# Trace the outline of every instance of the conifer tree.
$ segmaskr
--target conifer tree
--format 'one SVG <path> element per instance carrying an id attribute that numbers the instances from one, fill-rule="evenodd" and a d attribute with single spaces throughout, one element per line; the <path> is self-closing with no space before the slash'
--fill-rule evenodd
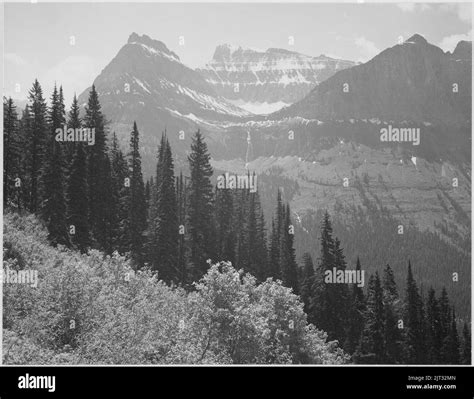
<path id="1" fill-rule="evenodd" d="M 27 145 L 26 151 L 28 152 L 27 165 L 29 173 L 29 210 L 34 213 L 38 211 L 40 202 L 40 172 L 43 166 L 48 133 L 47 116 L 47 107 L 43 95 L 41 86 L 36 79 L 28 96 L 30 104 L 28 109 L 29 113 Z"/>
<path id="2" fill-rule="evenodd" d="M 19 210 L 20 209 L 27 208 L 28 209 L 31 203 L 31 183 L 30 166 L 29 168 L 31 157 L 30 151 L 31 146 L 30 139 L 32 138 L 31 129 L 32 120 L 29 105 L 26 105 L 24 110 L 22 111 L 22 115 L 19 121 L 19 138 L 20 148 L 24 149 L 20 153 L 19 165 L 21 165 L 17 176 L 20 179 L 15 181 L 15 189 L 14 194 L 16 198 L 15 202 Z"/>
<path id="3" fill-rule="evenodd" d="M 216 189 L 216 218 L 217 240 L 217 259 L 221 261 L 229 261 L 235 266 L 235 236 L 233 219 L 234 215 L 233 194 L 230 189 L 225 188 L 223 189 Z"/>
<path id="4" fill-rule="evenodd" d="M 297 294 L 299 293 L 298 284 L 298 272 L 295 258 L 294 241 L 294 227 L 292 224 L 289 203 L 283 210 L 281 227 L 280 238 L 280 258 L 279 262 L 282 281 L 284 285 L 293 289 L 293 293 Z"/>
<path id="5" fill-rule="evenodd" d="M 3 191 L 4 208 L 12 199 L 12 193 L 14 190 L 15 181 L 14 180 L 20 176 L 21 164 L 21 144 L 19 133 L 19 125 L 18 116 L 15 105 L 11 97 L 7 100 L 4 96 L 3 103 L 3 125 L 4 137 L 3 146 L 4 162 L 3 182 L 4 192 Z"/>
<path id="6" fill-rule="evenodd" d="M 130 184 L 128 197 L 129 201 L 128 214 L 128 228 L 127 228 L 129 248 L 131 254 L 132 260 L 136 266 L 141 266 L 143 262 L 143 258 L 144 232 L 146 228 L 146 207 L 145 190 L 141 166 L 141 157 L 139 149 L 139 132 L 135 121 L 131 133 L 129 158 Z M 173 192 L 174 194 L 174 185 Z"/>
<path id="7" fill-rule="evenodd" d="M 87 196 L 88 192 L 87 187 L 87 163 L 86 154 L 82 143 L 77 143 L 72 163 L 70 167 L 66 191 L 68 223 L 71 240 L 72 244 L 78 248 L 81 252 L 85 252 L 90 245 L 90 239 L 88 217 L 88 200 Z"/>
<path id="8" fill-rule="evenodd" d="M 463 334 L 462 332 L 463 338 L 462 345 L 461 360 L 462 364 L 468 365 L 471 364 L 471 336 L 469 328 L 467 323 L 465 322 L 463 326 Z"/>
<path id="9" fill-rule="evenodd" d="M 424 338 L 422 333 L 423 329 L 423 320 L 421 316 L 421 298 L 415 281 L 412 272 L 411 264 L 409 261 L 408 268 L 407 283 L 406 288 L 405 321 L 405 337 L 406 361 L 409 364 L 423 364 L 424 360 Z"/>
<path id="10" fill-rule="evenodd" d="M 365 296 L 364 295 L 363 288 L 358 286 L 358 284 L 353 284 L 350 296 L 349 304 L 348 321 L 347 336 L 344 348 L 348 353 L 353 354 L 356 350 L 359 344 L 364 325 L 364 317 L 366 310 Z M 356 271 L 361 272 L 361 264 L 358 256 L 356 266 Z"/>
<path id="11" fill-rule="evenodd" d="M 177 215 L 179 230 L 177 257 L 177 261 L 178 279 L 182 284 L 186 284 L 188 282 L 186 261 L 186 251 L 185 232 L 186 218 L 187 204 L 186 200 L 187 196 L 185 179 L 181 171 L 179 176 L 177 178 L 176 188 L 177 206 Z"/>
<path id="12" fill-rule="evenodd" d="M 192 140 L 191 148 L 191 152 L 188 158 L 190 173 L 188 212 L 189 257 L 192 279 L 197 280 L 201 278 L 205 273 L 209 266 L 207 261 L 214 258 L 214 242 L 215 232 L 213 216 L 214 211 L 213 196 L 213 189 L 210 179 L 213 173 L 210 163 L 210 156 L 202 135 L 198 129 Z"/>
<path id="13" fill-rule="evenodd" d="M 314 282 L 314 278 L 315 274 L 313 261 L 311 255 L 307 252 L 305 252 L 302 257 L 303 265 L 303 270 L 302 277 L 300 285 L 300 295 L 304 305 L 305 312 L 308 314 L 309 310 L 310 299 L 312 294 L 312 287 Z"/>
<path id="14" fill-rule="evenodd" d="M 105 119 L 102 113 L 98 95 L 94 85 L 93 85 L 90 92 L 83 122 L 85 128 L 94 129 L 95 135 L 95 144 L 91 146 L 87 146 L 88 164 L 89 216 L 89 223 L 93 238 L 99 247 L 104 249 L 108 247 L 110 242 L 110 236 L 108 215 L 109 197 L 111 180 L 109 172 L 110 166 L 106 142 Z"/>
<path id="15" fill-rule="evenodd" d="M 365 325 L 361 337 L 360 344 L 354 357 L 356 363 L 369 364 L 379 364 L 384 362 L 384 355 L 385 351 L 384 344 L 384 321 L 383 294 L 379 276 L 377 272 L 369 278 L 367 298 L 367 309 L 365 313 Z"/>
<path id="16" fill-rule="evenodd" d="M 76 95 L 74 94 L 73 100 L 68 116 L 67 127 L 74 129 L 80 129 L 82 126 L 82 122 L 80 116 L 80 109 Z M 75 148 L 76 144 L 73 140 L 73 142 L 68 142 L 66 148 L 67 148 L 66 152 L 67 162 L 69 166 L 73 160 L 75 152 Z"/>
<path id="17" fill-rule="evenodd" d="M 439 339 L 441 343 L 441 347 L 439 349 L 439 360 L 440 364 L 449 364 L 450 357 L 449 352 L 449 347 L 447 347 L 445 343 L 449 341 L 449 336 L 451 325 L 451 307 L 448 295 L 445 287 L 443 287 L 441 293 L 439 300 L 439 331 L 440 335 Z"/>
<path id="18" fill-rule="evenodd" d="M 345 270 L 345 262 L 339 240 L 333 238 L 332 226 L 329 215 L 326 211 L 324 216 L 321 228 L 321 252 L 320 261 L 316 271 L 313 287 L 313 295 L 310 301 L 310 321 L 318 327 L 327 332 L 329 339 L 336 339 L 343 345 L 346 340 L 345 328 L 346 324 L 347 287 L 341 284 L 336 284 L 332 281 L 325 281 L 328 274 L 332 275 L 334 269 L 341 270 Z"/>
<path id="19" fill-rule="evenodd" d="M 393 271 L 389 265 L 387 264 L 384 270 L 383 281 L 383 295 L 384 317 L 384 347 L 385 351 L 384 356 L 384 363 L 389 364 L 394 364 L 402 362 L 402 338 L 400 330 L 398 327 L 399 305 L 399 298 Z"/>
<path id="20" fill-rule="evenodd" d="M 282 237 L 281 236 L 282 232 L 283 220 L 284 207 L 283 207 L 280 189 L 278 189 L 277 194 L 277 204 L 274 216 L 272 220 L 272 228 L 270 240 L 269 260 L 267 270 L 267 277 L 275 279 L 281 279 L 280 258 L 281 258 L 280 254 Z"/>
<path id="21" fill-rule="evenodd" d="M 438 364 L 440 361 L 439 353 L 442 346 L 440 326 L 440 313 L 438 301 L 435 294 L 435 290 L 431 287 L 429 290 L 426 305 L 426 332 L 427 362 L 429 364 Z"/>
<path id="22" fill-rule="evenodd" d="M 159 278 L 169 283 L 180 283 L 182 277 L 178 265 L 179 227 L 176 192 L 174 170 L 174 166 L 170 144 L 165 134 L 163 134 L 159 151 L 159 155 L 155 188 L 154 218 L 150 220 L 151 240 L 149 247 L 151 250 L 151 265 L 152 269 L 157 271 Z"/>
<path id="23" fill-rule="evenodd" d="M 62 97 L 55 86 L 52 96 L 49 120 L 50 132 L 46 141 L 46 148 L 42 166 L 40 179 L 41 183 L 41 215 L 46 224 L 49 233 L 48 237 L 52 244 L 70 245 L 66 224 L 66 205 L 64 185 L 64 163 L 62 152 L 61 143 L 55 140 L 56 132 L 57 129 L 63 129 L 65 122 L 65 109 Z"/>
<path id="24" fill-rule="evenodd" d="M 110 218 L 110 225 L 111 247 L 120 253 L 123 254 L 129 251 L 128 232 L 128 226 L 129 200 L 128 196 L 129 190 L 129 186 L 128 181 L 124 180 L 128 177 L 129 172 L 127 162 L 119 144 L 115 131 L 112 137 L 110 152 L 111 176 L 111 195 L 109 200 Z"/>

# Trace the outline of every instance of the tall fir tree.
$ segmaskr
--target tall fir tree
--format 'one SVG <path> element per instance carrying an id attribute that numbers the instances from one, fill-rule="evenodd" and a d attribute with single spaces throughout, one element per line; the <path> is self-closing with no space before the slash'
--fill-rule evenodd
<path id="1" fill-rule="evenodd" d="M 65 109 L 63 101 L 62 88 L 59 93 L 55 85 L 52 96 L 49 122 L 50 132 L 46 141 L 46 149 L 40 176 L 41 186 L 41 208 L 40 210 L 41 216 L 45 222 L 49 233 L 48 237 L 53 245 L 59 244 L 69 246 L 70 242 L 66 224 L 66 205 L 64 184 L 65 180 L 64 175 L 64 160 L 62 154 L 62 143 L 55 140 L 56 133 L 57 129 L 63 129 L 65 122 Z"/>
<path id="2" fill-rule="evenodd" d="M 321 228 L 321 252 L 319 264 L 316 271 L 313 287 L 313 293 L 310 303 L 310 321 L 314 324 L 328 333 L 328 338 L 338 340 L 342 347 L 346 340 L 346 333 L 345 328 L 346 324 L 347 300 L 347 287 L 340 284 L 336 284 L 325 279 L 328 275 L 332 275 L 333 271 L 343 271 L 346 267 L 344 258 L 339 241 L 333 237 L 332 225 L 328 212 L 325 212 Z"/>
<path id="3" fill-rule="evenodd" d="M 19 210 L 20 209 L 29 209 L 31 202 L 31 179 L 30 170 L 31 152 L 30 154 L 31 145 L 30 141 L 32 137 L 31 130 L 32 121 L 29 104 L 28 106 L 27 104 L 22 112 L 22 115 L 19 121 L 19 140 L 21 144 L 22 151 L 20 153 L 20 159 L 19 161 L 21 166 L 18 174 L 19 180 L 15 180 L 15 195 L 16 199 L 15 202 Z"/>
<path id="4" fill-rule="evenodd" d="M 187 201 L 187 195 L 185 179 L 182 172 L 182 170 L 176 180 L 177 215 L 179 231 L 178 241 L 177 258 L 178 281 L 184 284 L 189 281 L 187 274 L 186 253 L 187 253 L 185 237 L 186 225 Z"/>
<path id="5" fill-rule="evenodd" d="M 449 352 L 449 348 L 445 343 L 449 341 L 449 337 L 451 325 L 451 307 L 449 299 L 446 288 L 442 287 L 441 294 L 438 302 L 439 304 L 439 332 L 440 336 L 439 338 L 441 345 L 439 349 L 439 362 L 442 364 L 449 364 L 450 356 Z"/>
<path id="6" fill-rule="evenodd" d="M 225 188 L 222 189 L 216 188 L 216 200 L 215 209 L 216 213 L 217 249 L 217 259 L 221 261 L 229 261 L 235 266 L 235 232 L 233 227 L 234 203 L 233 194 L 231 189 Z"/>
<path id="7" fill-rule="evenodd" d="M 362 332 L 359 346 L 354 356 L 355 363 L 370 364 L 377 364 L 384 363 L 385 359 L 384 336 L 384 320 L 383 293 L 378 272 L 374 275 L 370 276 L 367 295 L 367 309 L 365 313 L 365 319 L 364 328 Z"/>
<path id="8" fill-rule="evenodd" d="M 272 227 L 270 241 L 270 245 L 268 261 L 267 273 L 267 277 L 270 277 L 274 279 L 281 279 L 280 258 L 280 254 L 282 238 L 281 236 L 283 223 L 283 219 L 284 209 L 280 189 L 278 189 L 277 194 L 277 204 L 274 217 L 272 220 Z"/>
<path id="9" fill-rule="evenodd" d="M 422 317 L 421 299 L 412 271 L 411 263 L 409 261 L 406 288 L 405 318 L 406 322 L 404 323 L 405 337 L 404 341 L 406 352 L 406 363 L 411 364 L 423 364 L 425 360 L 424 346 L 423 325 L 424 321 Z"/>
<path id="10" fill-rule="evenodd" d="M 346 342 L 344 346 L 345 350 L 350 354 L 353 354 L 356 350 L 359 344 L 364 325 L 364 317 L 366 310 L 366 303 L 363 288 L 357 284 L 353 284 L 350 295 L 348 317 L 348 324 Z M 358 273 L 362 272 L 359 258 L 358 256 L 356 264 L 356 272 Z"/>
<path id="11" fill-rule="evenodd" d="M 75 129 L 79 129 L 82 127 L 82 123 L 80 115 L 80 109 L 76 95 L 74 93 L 73 101 L 70 109 L 68 115 L 67 125 L 68 129 L 70 128 Z M 73 162 L 75 151 L 76 143 L 73 141 L 67 143 L 66 150 L 66 154 L 67 164 L 69 165 Z"/>
<path id="12" fill-rule="evenodd" d="M 280 257 L 279 261 L 281 278 L 284 285 L 292 289 L 295 294 L 299 294 L 298 279 L 298 271 L 294 247 L 294 227 L 291 220 L 291 213 L 289 204 L 287 204 L 282 215 L 282 219 L 280 237 Z"/>
<path id="13" fill-rule="evenodd" d="M 128 224 L 127 229 L 129 248 L 132 260 L 137 268 L 143 264 L 144 248 L 144 234 L 146 227 L 146 207 L 145 190 L 141 166 L 141 159 L 139 143 L 139 132 L 135 121 L 132 129 L 130 140 L 129 167 L 129 178 L 130 184 L 128 196 L 129 201 L 128 212 Z"/>
<path id="14" fill-rule="evenodd" d="M 428 364 L 439 364 L 441 359 L 439 355 L 442 344 L 441 336 L 440 315 L 439 305 L 435 291 L 432 287 L 428 291 L 428 295 L 426 303 L 426 341 L 427 353 L 426 355 Z"/>
<path id="15" fill-rule="evenodd" d="M 44 160 L 48 134 L 47 111 L 47 106 L 43 96 L 43 92 L 38 80 L 35 80 L 28 96 L 29 104 L 29 113 L 27 145 L 26 151 L 28 152 L 27 165 L 29 176 L 29 210 L 35 214 L 39 209 L 40 201 L 40 173 L 42 169 Z"/>
<path id="16" fill-rule="evenodd" d="M 190 173 L 188 212 L 189 247 L 190 247 L 189 259 L 192 270 L 191 275 L 193 280 L 198 280 L 204 275 L 209 266 L 207 261 L 214 259 L 214 242 L 215 232 L 213 216 L 214 211 L 213 196 L 213 188 L 210 179 L 213 173 L 213 170 L 210 164 L 210 156 L 207 149 L 207 146 L 202 135 L 198 129 L 192 140 L 191 148 L 191 152 L 188 158 Z"/>
<path id="17" fill-rule="evenodd" d="M 158 150 L 159 157 L 157 165 L 157 172 L 154 197 L 155 201 L 154 206 L 154 218 L 150 220 L 151 242 L 148 247 L 151 248 L 151 265 L 152 269 L 158 272 L 159 278 L 169 283 L 181 283 L 182 276 L 178 267 L 179 225 L 173 159 L 169 142 L 165 134 L 163 134 L 159 151 Z"/>
<path id="18" fill-rule="evenodd" d="M 471 335 L 470 330 L 467 323 L 465 322 L 464 322 L 462 335 L 463 337 L 462 344 L 461 359 L 461 363 L 466 365 L 470 365 L 471 363 Z"/>
<path id="19" fill-rule="evenodd" d="M 4 134 L 3 143 L 4 164 L 3 179 L 3 186 L 4 190 L 3 195 L 4 207 L 12 201 L 13 197 L 12 193 L 15 191 L 15 183 L 18 181 L 21 187 L 21 177 L 20 179 L 22 143 L 20 139 L 19 130 L 19 125 L 18 116 L 15 105 L 11 97 L 7 99 L 4 96 L 3 103 L 3 130 Z"/>
<path id="20" fill-rule="evenodd" d="M 111 195 L 109 199 L 110 219 L 110 226 L 111 244 L 112 248 L 122 254 L 129 252 L 129 244 L 127 240 L 128 230 L 128 220 L 129 205 L 128 196 L 129 188 L 126 184 L 126 180 L 129 170 L 126 159 L 120 147 L 117 136 L 114 131 L 112 136 L 112 140 L 109 154 L 111 167 Z"/>
<path id="21" fill-rule="evenodd" d="M 388 263 L 384 269 L 383 280 L 383 296 L 384 318 L 384 363 L 389 364 L 396 364 L 402 362 L 402 340 L 401 331 L 399 327 L 399 323 L 400 301 L 393 271 Z"/>
<path id="22" fill-rule="evenodd" d="M 70 168 L 67 183 L 66 193 L 67 205 L 67 218 L 71 240 L 72 244 L 82 252 L 86 252 L 90 244 L 90 239 L 88 217 L 88 208 L 87 169 L 87 163 L 86 154 L 82 143 L 77 143 L 73 159 Z"/>
<path id="23" fill-rule="evenodd" d="M 303 267 L 303 271 L 301 280 L 300 285 L 300 295 L 304 305 L 304 309 L 307 314 L 309 313 L 309 306 L 315 274 L 313 261 L 311 256 L 308 252 L 304 252 L 302 259 Z"/>
<path id="24" fill-rule="evenodd" d="M 85 108 L 85 116 L 83 122 L 85 128 L 94 129 L 95 139 L 94 145 L 87 147 L 88 163 L 88 175 L 89 223 L 93 238 L 99 248 L 106 249 L 110 246 L 110 236 L 108 214 L 108 205 L 111 180 L 109 172 L 110 170 L 110 163 L 107 148 L 107 140 L 105 128 L 105 118 L 101 110 L 98 93 L 93 85 L 89 94 L 88 102 Z"/>

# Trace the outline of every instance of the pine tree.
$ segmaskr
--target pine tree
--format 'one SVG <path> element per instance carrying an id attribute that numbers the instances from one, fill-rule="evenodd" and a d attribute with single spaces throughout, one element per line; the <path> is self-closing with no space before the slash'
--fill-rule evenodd
<path id="1" fill-rule="evenodd" d="M 188 158 L 191 176 L 190 177 L 188 211 L 189 242 L 190 250 L 189 258 L 192 269 L 192 279 L 197 280 L 203 276 L 208 268 L 207 260 L 214 258 L 214 243 L 215 231 L 213 219 L 213 189 L 210 179 L 213 173 L 210 163 L 210 156 L 202 135 L 198 130 L 193 138 L 191 148 L 191 153 Z"/>
<path id="2" fill-rule="evenodd" d="M 333 272 L 334 268 L 337 270 L 344 270 L 346 266 L 342 250 L 340 246 L 339 240 L 333 238 L 332 227 L 329 215 L 326 211 L 324 216 L 321 228 L 321 250 L 320 261 L 316 271 L 312 292 L 314 292 L 310 301 L 310 313 L 309 318 L 311 322 L 328 333 L 328 338 L 332 340 L 337 339 L 343 346 L 346 340 L 346 335 L 345 328 L 346 324 L 347 300 L 347 286 L 332 282 L 326 282 L 326 275 Z"/>
<path id="3" fill-rule="evenodd" d="M 80 109 L 76 95 L 74 94 L 73 100 L 68 116 L 67 127 L 74 129 L 80 129 L 82 126 L 82 122 L 80 116 Z M 67 143 L 66 150 L 66 157 L 68 165 L 70 165 L 74 158 L 76 142 L 72 141 Z"/>
<path id="4" fill-rule="evenodd" d="M 301 281 L 300 286 L 300 295 L 304 305 L 305 312 L 308 314 L 309 310 L 310 299 L 312 294 L 312 287 L 314 282 L 314 278 L 315 274 L 313 261 L 311 255 L 305 251 L 302 258 L 303 264 L 303 272 Z"/>
<path id="5" fill-rule="evenodd" d="M 462 332 L 463 337 L 461 357 L 461 360 L 462 364 L 469 365 L 471 364 L 471 336 L 469 328 L 467 323 L 465 322 L 463 326 L 463 334 Z"/>
<path id="6" fill-rule="evenodd" d="M 448 364 L 450 357 L 449 352 L 449 348 L 445 343 L 449 341 L 449 336 L 451 325 L 451 307 L 447 292 L 445 287 L 443 287 L 441 293 L 439 300 L 439 330 L 441 346 L 439 349 L 439 360 L 440 364 Z"/>
<path id="7" fill-rule="evenodd" d="M 399 297 L 394 275 L 393 271 L 389 265 L 387 264 L 384 270 L 383 283 L 383 295 L 384 317 L 384 347 L 385 351 L 384 356 L 384 363 L 389 364 L 394 364 L 402 362 L 402 337 L 398 326 L 399 304 Z"/>
<path id="8" fill-rule="evenodd" d="M 233 197 L 232 190 L 223 188 L 225 189 L 216 189 L 216 218 L 217 240 L 217 259 L 220 261 L 229 261 L 235 266 L 235 236 L 233 218 L 234 212 Z"/>
<path id="9" fill-rule="evenodd" d="M 459 337 L 457 332 L 456 319 L 454 308 L 452 308 L 451 313 L 449 330 L 448 334 L 443 343 L 443 351 L 445 358 L 447 364 L 453 364 L 457 365 L 461 364 L 459 348 L 460 349 L 459 341 Z"/>
<path id="10" fill-rule="evenodd" d="M 4 199 L 4 207 L 12 201 L 13 197 L 12 193 L 14 192 L 15 179 L 19 177 L 21 168 L 20 159 L 21 161 L 21 146 L 22 144 L 20 140 L 18 115 L 16 110 L 16 106 L 11 98 L 7 100 L 4 96 L 3 107 L 3 125 L 4 137 L 3 142 L 4 148 L 3 152 L 4 156 L 4 170 L 3 175 Z"/>
<path id="11" fill-rule="evenodd" d="M 36 79 L 31 90 L 28 97 L 30 104 L 28 109 L 29 113 L 27 145 L 26 151 L 28 152 L 27 166 L 29 170 L 29 210 L 34 213 L 38 211 L 40 202 L 40 192 L 39 188 L 40 182 L 40 171 L 42 170 L 44 159 L 47 140 L 48 129 L 47 122 L 47 107 L 43 95 L 41 86 Z"/>
<path id="12" fill-rule="evenodd" d="M 155 190 L 155 205 L 154 203 L 155 214 L 154 219 L 150 220 L 151 238 L 151 242 L 149 246 L 151 249 L 151 265 L 152 269 L 158 271 L 159 278 L 169 283 L 180 283 L 182 276 L 178 264 L 179 226 L 173 159 L 169 142 L 165 134 L 163 134 L 160 148 L 158 152 L 159 156 L 157 170 Z"/>
<path id="13" fill-rule="evenodd" d="M 440 314 L 438 300 L 436 299 L 435 290 L 431 287 L 428 292 L 428 296 L 426 304 L 426 330 L 427 364 L 439 364 L 440 360 L 439 353 L 442 346 L 440 326 Z"/>
<path id="14" fill-rule="evenodd" d="M 365 322 L 363 331 L 361 337 L 360 344 L 354 356 L 355 362 L 365 364 L 377 364 L 384 363 L 385 352 L 384 343 L 384 320 L 383 293 L 378 273 L 377 272 L 369 278 L 367 298 L 367 309 L 365 313 Z"/>
<path id="15" fill-rule="evenodd" d="M 139 149 L 139 132 L 135 121 L 131 133 L 130 144 L 129 163 L 130 179 L 128 217 L 128 227 L 127 231 L 128 235 L 129 249 L 131 254 L 132 260 L 137 267 L 143 265 L 144 247 L 144 234 L 146 227 L 146 207 L 145 190 L 141 166 L 141 157 Z"/>
<path id="16" fill-rule="evenodd" d="M 19 161 L 20 169 L 17 176 L 20 179 L 15 181 L 15 189 L 16 205 L 20 210 L 24 208 L 28 209 L 31 203 L 31 186 L 30 163 L 31 158 L 30 149 L 30 141 L 32 137 L 31 129 L 32 121 L 29 105 L 26 105 L 19 122 L 19 143 L 21 148 Z"/>
<path id="17" fill-rule="evenodd" d="M 406 290 L 406 300 L 405 317 L 406 321 L 405 326 L 405 336 L 406 360 L 408 364 L 424 364 L 424 347 L 423 326 L 423 320 L 421 316 L 421 298 L 415 281 L 412 272 L 411 264 L 409 261 L 408 268 L 408 272 Z"/>
<path id="18" fill-rule="evenodd" d="M 356 350 L 359 344 L 364 325 L 364 317 L 366 310 L 366 303 L 363 290 L 358 284 L 353 284 L 349 302 L 348 322 L 347 336 L 344 348 L 348 353 L 353 354 Z M 356 271 L 358 274 L 361 270 L 361 264 L 358 256 L 356 266 Z"/>
<path id="19" fill-rule="evenodd" d="M 110 171 L 110 164 L 107 151 L 105 124 L 105 119 L 102 113 L 97 91 L 96 91 L 94 84 L 89 94 L 88 103 L 85 109 L 85 116 L 83 122 L 85 128 L 94 129 L 95 135 L 95 145 L 87 147 L 88 162 L 89 216 L 89 223 L 93 238 L 99 247 L 106 250 L 110 244 L 110 236 L 108 214 L 109 198 L 111 179 L 107 171 Z"/>
<path id="20" fill-rule="evenodd" d="M 334 310 L 333 325 L 334 331 L 342 347 L 346 339 L 346 332 L 347 314 L 349 306 L 349 295 L 347 283 L 342 284 L 331 284 L 329 288 L 331 292 L 332 301 Z M 340 241 L 337 237 L 334 240 L 334 265 L 338 271 L 346 271 L 346 263 L 344 254 Z"/>
<path id="21" fill-rule="evenodd" d="M 179 176 L 176 180 L 177 216 L 178 223 L 180 231 L 178 239 L 177 260 L 178 280 L 184 285 L 188 280 L 187 276 L 186 253 L 185 230 L 186 219 L 187 205 L 187 196 L 185 180 L 181 171 Z"/>
<path id="22" fill-rule="evenodd" d="M 81 252 L 85 252 L 90 245 L 90 240 L 88 218 L 88 200 L 87 196 L 88 192 L 87 185 L 87 163 L 86 154 L 82 143 L 77 143 L 72 163 L 70 169 L 67 184 L 67 209 L 69 230 L 72 244 L 78 248 Z"/>
<path id="23" fill-rule="evenodd" d="M 289 204 L 287 204 L 282 217 L 283 222 L 281 225 L 280 239 L 281 237 L 280 248 L 280 258 L 279 262 L 282 281 L 284 285 L 293 289 L 293 293 L 297 294 L 299 293 L 298 282 L 298 271 L 295 257 L 294 242 L 294 227 L 291 220 L 291 214 Z"/>
<path id="24" fill-rule="evenodd" d="M 54 246 L 58 244 L 69 246 L 70 242 L 66 225 L 66 202 L 64 192 L 64 163 L 62 152 L 61 143 L 55 140 L 56 132 L 57 129 L 63 129 L 65 122 L 65 110 L 62 96 L 60 96 L 55 85 L 51 101 L 52 103 L 49 118 L 50 132 L 46 142 L 46 150 L 40 176 L 41 186 L 41 216 L 45 222 L 49 232 L 48 238 Z"/>
<path id="25" fill-rule="evenodd" d="M 110 219 L 110 225 L 111 247 L 120 253 L 123 254 L 129 251 L 128 230 L 129 198 L 128 199 L 129 188 L 125 180 L 128 176 L 128 167 L 127 162 L 119 144 L 116 134 L 113 132 L 109 158 L 111 167 L 111 195 L 109 199 Z"/>
<path id="26" fill-rule="evenodd" d="M 272 220 L 272 228 L 270 240 L 270 246 L 268 263 L 267 272 L 267 277 L 275 279 L 281 279 L 280 258 L 281 243 L 282 239 L 281 234 L 282 234 L 283 218 L 284 209 L 283 207 L 280 189 L 278 189 L 277 194 L 277 204 L 274 217 Z"/>

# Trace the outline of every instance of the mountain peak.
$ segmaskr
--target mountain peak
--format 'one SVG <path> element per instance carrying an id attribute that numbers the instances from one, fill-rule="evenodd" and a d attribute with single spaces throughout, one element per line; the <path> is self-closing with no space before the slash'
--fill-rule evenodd
<path id="1" fill-rule="evenodd" d="M 239 46 L 237 46 L 229 44 L 221 44 L 216 47 L 216 49 L 214 53 L 213 59 L 217 61 L 222 61 L 230 58 L 233 53 L 240 51 L 243 49 Z"/>
<path id="2" fill-rule="evenodd" d="M 458 59 L 462 59 L 469 60 L 471 59 L 472 49 L 472 43 L 471 41 L 467 41 L 461 40 L 457 45 L 455 49 L 452 54 L 453 58 Z"/>
<path id="3" fill-rule="evenodd" d="M 415 34 L 409 38 L 406 42 L 418 44 L 426 44 L 428 43 L 426 39 L 422 36 L 419 34 Z"/>
<path id="4" fill-rule="evenodd" d="M 139 44 L 145 47 L 162 53 L 175 59 L 179 62 L 179 56 L 172 51 L 168 49 L 166 45 L 162 41 L 152 39 L 148 35 L 144 34 L 141 36 L 134 32 L 128 38 L 127 44 Z"/>

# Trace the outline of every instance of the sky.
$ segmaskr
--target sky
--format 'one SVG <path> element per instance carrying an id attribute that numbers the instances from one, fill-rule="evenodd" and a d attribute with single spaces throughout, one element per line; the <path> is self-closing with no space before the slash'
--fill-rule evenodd
<path id="1" fill-rule="evenodd" d="M 447 51 L 452 51 L 459 40 L 472 40 L 472 3 L 392 3 L 388 4 L 338 3 L 131 3 L 44 3 L 39 0 L 35 3 L 6 3 L 4 13 L 4 94 L 15 99 L 24 99 L 35 78 L 39 79 L 48 100 L 55 82 L 63 87 L 68 107 L 75 92 L 79 94 L 93 83 L 95 78 L 126 43 L 130 33 L 145 34 L 164 43 L 179 56 L 182 62 L 192 68 L 203 66 L 211 59 L 217 45 L 225 43 L 265 50 L 271 47 L 282 48 L 314 56 L 322 54 L 338 58 L 365 62 L 386 48 L 396 45 L 400 36 L 405 40 L 417 32 L 431 42 Z"/>

